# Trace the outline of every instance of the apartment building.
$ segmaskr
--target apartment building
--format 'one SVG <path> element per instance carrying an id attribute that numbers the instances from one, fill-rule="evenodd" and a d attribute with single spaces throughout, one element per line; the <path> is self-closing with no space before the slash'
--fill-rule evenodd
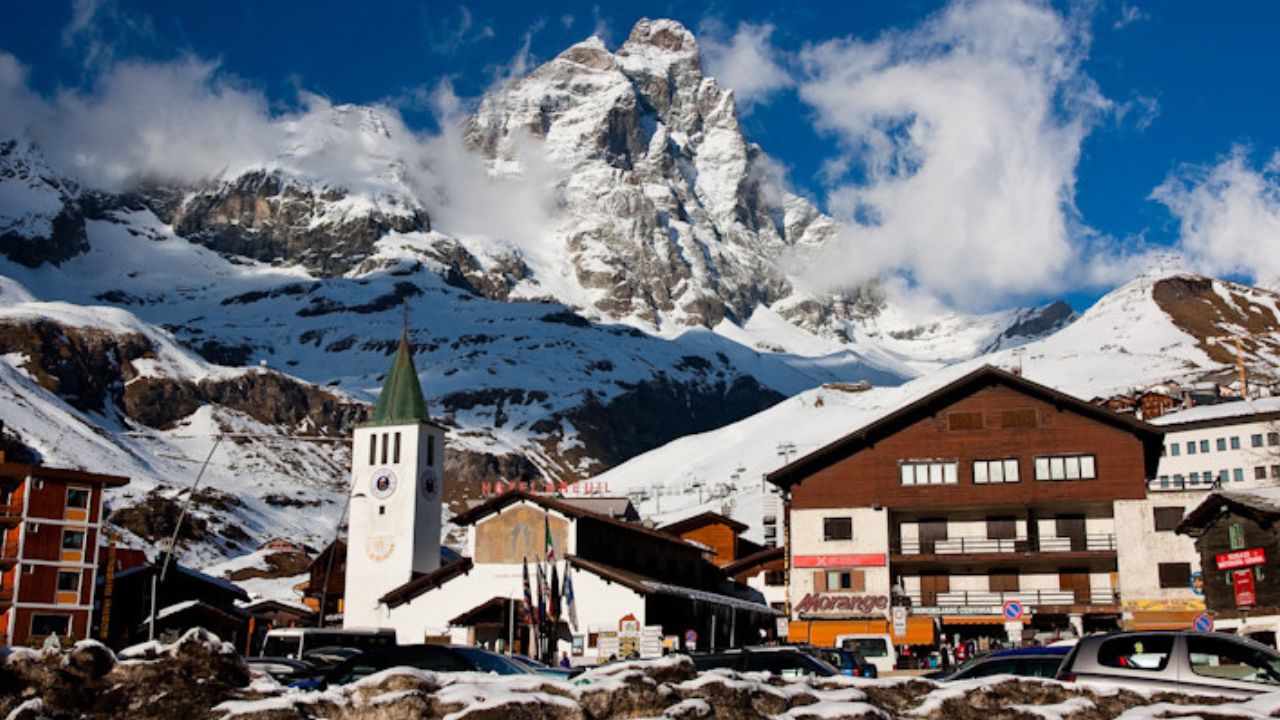
<path id="1" fill-rule="evenodd" d="M 768 475 L 768 480 L 786 491 L 791 638 L 829 645 L 844 633 L 891 632 L 899 644 L 930 644 L 938 637 L 1007 637 L 1003 605 L 1014 600 L 1024 607 L 1023 632 L 1049 634 L 1108 629 L 1122 626 L 1120 557 L 1128 552 L 1141 554 L 1141 548 L 1123 548 L 1117 541 L 1116 501 L 1143 500 L 1159 460 L 1163 434 L 1156 428 L 990 366 L 973 372 Z M 893 628 L 885 616 L 892 605 L 909 606 L 906 624 Z"/>
<path id="2" fill-rule="evenodd" d="M 1206 405 L 1163 415 L 1150 421 L 1166 433 L 1157 472 L 1149 481 L 1146 499 L 1117 502 L 1115 511 L 1119 545 L 1143 548 L 1143 553 L 1122 554 L 1120 572 L 1125 588 L 1123 608 L 1129 626 L 1139 629 L 1186 628 L 1194 614 L 1205 609 L 1204 572 L 1193 538 L 1175 531 L 1182 519 L 1216 489 L 1235 491 L 1280 486 L 1280 397 Z"/>
<path id="3" fill-rule="evenodd" d="M 88 637 L 94 596 L 104 488 L 124 486 L 128 478 L 5 461 L 0 453 L 0 645 L 39 645 L 49 636 L 82 639 Z"/>

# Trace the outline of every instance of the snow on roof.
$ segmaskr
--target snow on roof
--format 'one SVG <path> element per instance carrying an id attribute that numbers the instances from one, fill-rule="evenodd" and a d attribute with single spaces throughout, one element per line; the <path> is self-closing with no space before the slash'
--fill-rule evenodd
<path id="1" fill-rule="evenodd" d="M 1187 410 L 1165 414 L 1150 421 L 1151 424 L 1163 426 L 1174 426 L 1196 422 L 1229 418 L 1241 418 L 1245 423 L 1250 416 L 1276 412 L 1280 412 L 1280 397 L 1269 397 L 1255 400 L 1240 401 L 1198 406 Z"/>

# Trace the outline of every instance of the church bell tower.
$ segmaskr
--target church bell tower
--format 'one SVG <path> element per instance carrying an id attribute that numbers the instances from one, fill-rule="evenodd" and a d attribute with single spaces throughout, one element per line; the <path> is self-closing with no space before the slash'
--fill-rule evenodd
<path id="1" fill-rule="evenodd" d="M 370 420 L 354 430 L 344 606 L 344 628 L 387 626 L 387 609 L 379 603 L 382 596 L 420 574 L 432 572 L 440 567 L 442 499 L 442 472 L 444 464 L 444 429 L 430 420 L 406 329 Z"/>

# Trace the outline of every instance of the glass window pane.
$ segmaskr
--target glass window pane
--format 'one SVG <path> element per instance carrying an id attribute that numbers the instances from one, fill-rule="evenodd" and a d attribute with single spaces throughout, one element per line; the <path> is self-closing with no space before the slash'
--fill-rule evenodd
<path id="1" fill-rule="evenodd" d="M 1080 459 L 1077 457 L 1069 457 L 1064 458 L 1065 472 L 1066 479 L 1080 479 Z"/>
<path id="2" fill-rule="evenodd" d="M 1004 470 L 1003 463 L 999 461 L 990 462 L 991 481 L 995 483 L 1004 483 Z"/>
<path id="3" fill-rule="evenodd" d="M 958 463 L 946 463 L 944 466 L 944 483 L 953 485 L 957 483 L 958 469 Z"/>
<path id="4" fill-rule="evenodd" d="M 1041 457 L 1035 459 L 1035 473 L 1036 479 L 1040 480 L 1049 479 L 1050 475 L 1049 466 L 1049 459 Z"/>
<path id="5" fill-rule="evenodd" d="M 1005 482 L 1019 482 L 1018 460 L 1005 460 L 1003 464 L 1004 466 L 1004 472 Z"/>
<path id="6" fill-rule="evenodd" d="M 973 463 L 974 481 L 975 484 L 984 484 L 988 482 L 988 465 L 986 461 L 976 461 Z"/>
<path id="7" fill-rule="evenodd" d="M 912 465 L 904 464 L 901 467 L 901 481 L 903 485 L 914 485 L 914 469 Z"/>
<path id="8" fill-rule="evenodd" d="M 1061 457 L 1050 458 L 1050 477 L 1054 480 L 1061 480 L 1065 478 L 1065 460 Z"/>
<path id="9" fill-rule="evenodd" d="M 1089 479 L 1097 478 L 1095 462 L 1095 457 L 1091 455 L 1087 456 L 1083 456 L 1080 458 L 1081 468 L 1081 477 Z"/>

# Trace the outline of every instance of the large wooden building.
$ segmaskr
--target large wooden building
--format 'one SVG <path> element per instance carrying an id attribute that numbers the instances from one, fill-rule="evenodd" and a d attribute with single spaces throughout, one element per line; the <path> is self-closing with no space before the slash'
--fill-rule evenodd
<path id="1" fill-rule="evenodd" d="M 1026 632 L 1055 633 L 1119 627 L 1122 619 L 1118 558 L 1114 502 L 1143 499 L 1160 457 L 1161 434 L 1158 429 L 990 366 L 974 371 L 773 472 L 768 479 L 788 492 L 787 527 L 792 639 L 830 644 L 841 634 L 891 631 L 886 615 L 889 605 L 910 606 L 905 632 L 893 633 L 897 644 L 932 644 L 937 637 L 1006 636 L 1002 604 L 1015 599 L 1027 610 Z"/>
<path id="2" fill-rule="evenodd" d="M 0 645 L 37 645 L 53 634 L 64 639 L 89 637 L 91 610 L 95 601 L 95 579 L 101 530 L 104 488 L 124 486 L 128 478 L 5 461 L 0 452 Z"/>

